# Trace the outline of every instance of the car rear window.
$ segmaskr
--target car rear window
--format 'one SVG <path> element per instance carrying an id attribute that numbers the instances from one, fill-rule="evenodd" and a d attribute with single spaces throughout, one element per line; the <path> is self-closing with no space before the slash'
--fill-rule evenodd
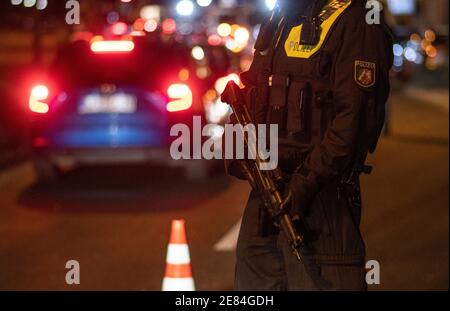
<path id="1" fill-rule="evenodd" d="M 65 87 L 77 87 L 98 85 L 100 83 L 130 84 L 134 86 L 156 84 L 165 76 L 172 72 L 178 72 L 181 68 L 188 67 L 190 62 L 189 51 L 185 46 L 178 44 L 165 44 L 161 42 L 156 42 L 149 44 L 136 44 L 134 51 L 123 53 L 104 53 L 96 54 L 91 51 L 89 43 L 84 41 L 79 41 L 66 46 L 61 49 L 51 67 L 51 72 L 52 76 L 57 77 L 59 84 Z"/>

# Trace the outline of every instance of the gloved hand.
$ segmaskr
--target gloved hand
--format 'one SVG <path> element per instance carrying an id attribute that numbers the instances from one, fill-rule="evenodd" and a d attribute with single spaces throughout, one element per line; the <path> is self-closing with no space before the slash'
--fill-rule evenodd
<path id="1" fill-rule="evenodd" d="M 317 193 L 318 187 L 304 176 L 300 174 L 293 174 L 287 188 L 287 195 L 291 195 L 290 214 L 293 216 L 297 215 L 299 216 L 308 214 L 310 206 L 314 197 Z"/>

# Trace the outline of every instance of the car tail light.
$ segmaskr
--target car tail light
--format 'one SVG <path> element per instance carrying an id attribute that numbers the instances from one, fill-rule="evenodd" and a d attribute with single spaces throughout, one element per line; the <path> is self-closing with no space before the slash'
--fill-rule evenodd
<path id="1" fill-rule="evenodd" d="M 43 114 L 47 113 L 49 111 L 49 107 L 47 103 L 43 102 L 44 101 L 48 99 L 49 95 L 49 90 L 47 86 L 43 85 L 37 85 L 32 88 L 29 99 L 29 109 L 33 112 Z"/>
<path id="2" fill-rule="evenodd" d="M 168 87 L 167 94 L 171 100 L 167 106 L 167 111 L 172 112 L 182 111 L 188 109 L 192 106 L 193 98 L 192 92 L 188 85 L 184 84 L 173 84 Z"/>
<path id="3" fill-rule="evenodd" d="M 119 40 L 115 41 L 93 41 L 91 44 L 91 48 L 92 52 L 97 53 L 124 53 L 133 51 L 135 47 L 135 45 L 133 41 L 122 40 Z"/>

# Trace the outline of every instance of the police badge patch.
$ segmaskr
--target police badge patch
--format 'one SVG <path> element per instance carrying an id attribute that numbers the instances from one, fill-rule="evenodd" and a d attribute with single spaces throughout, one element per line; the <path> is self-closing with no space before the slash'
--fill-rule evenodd
<path id="1" fill-rule="evenodd" d="M 362 61 L 355 61 L 355 79 L 356 83 L 362 87 L 367 88 L 371 87 L 375 84 L 376 78 L 376 64 L 374 63 Z"/>

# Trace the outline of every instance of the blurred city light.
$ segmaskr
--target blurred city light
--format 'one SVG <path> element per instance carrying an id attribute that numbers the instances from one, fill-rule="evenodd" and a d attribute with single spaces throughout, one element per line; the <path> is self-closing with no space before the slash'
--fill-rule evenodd
<path id="1" fill-rule="evenodd" d="M 406 47 L 405 52 L 404 50 L 404 55 L 407 60 L 412 62 L 415 61 L 417 53 L 416 52 L 413 48 L 409 47 Z"/>
<path id="2" fill-rule="evenodd" d="M 391 13 L 395 15 L 409 15 L 414 14 L 416 5 L 416 1 L 414 0 L 388 0 L 388 6 Z"/>
<path id="3" fill-rule="evenodd" d="M 237 1 L 235 0 L 220 0 L 220 7 L 225 8 L 232 8 L 236 6 L 237 5 Z"/>
<path id="4" fill-rule="evenodd" d="M 233 51 L 233 52 L 238 50 L 239 46 L 237 42 L 233 39 L 231 38 L 227 40 L 225 44 L 226 48 L 227 48 L 232 51 Z"/>
<path id="5" fill-rule="evenodd" d="M 193 30 L 193 27 L 192 23 L 188 22 L 183 22 L 185 23 L 181 23 L 177 29 L 180 34 L 185 35 L 189 35 L 191 34 Z"/>
<path id="6" fill-rule="evenodd" d="M 36 4 L 36 9 L 39 10 L 43 10 L 47 7 L 48 3 L 48 0 L 38 0 Z"/>
<path id="7" fill-rule="evenodd" d="M 202 7 L 206 7 L 210 5 L 212 2 L 212 0 L 197 0 L 197 4 Z"/>
<path id="8" fill-rule="evenodd" d="M 196 76 L 200 79 L 204 79 L 210 76 L 211 75 L 211 71 L 210 71 L 209 67 L 205 66 L 200 66 L 202 67 L 198 67 L 196 71 Z"/>
<path id="9" fill-rule="evenodd" d="M 115 11 L 111 11 L 113 12 L 109 12 L 107 16 L 107 21 L 109 24 L 113 24 L 119 21 L 119 13 Z"/>
<path id="10" fill-rule="evenodd" d="M 436 39 L 436 35 L 434 31 L 429 29 L 425 31 L 425 39 L 430 42 L 434 42 Z"/>
<path id="11" fill-rule="evenodd" d="M 229 81 L 234 81 L 235 83 L 239 85 L 240 84 L 240 80 L 239 75 L 238 75 L 234 73 L 233 74 L 229 74 L 228 76 L 220 78 L 216 81 L 215 86 L 215 90 L 216 90 L 218 94 L 222 94 L 225 89 L 225 88 Z"/>
<path id="12" fill-rule="evenodd" d="M 404 51 L 403 47 L 399 44 L 394 44 L 393 47 L 393 54 L 396 56 L 402 56 Z"/>
<path id="13" fill-rule="evenodd" d="M 133 30 L 138 31 L 143 31 L 145 26 L 146 20 L 142 18 L 138 18 L 138 20 L 137 18 L 133 24 Z"/>
<path id="14" fill-rule="evenodd" d="M 401 56 L 395 56 L 394 59 L 393 63 L 394 67 L 394 70 L 398 71 L 403 66 L 404 60 L 403 62 L 403 57 Z"/>
<path id="15" fill-rule="evenodd" d="M 49 95 L 49 91 L 47 87 L 43 85 L 38 85 L 34 87 L 31 92 L 31 96 L 32 96 L 37 100 L 43 100 L 47 99 L 48 95 Z"/>
<path id="16" fill-rule="evenodd" d="M 192 50 L 192 54 L 191 52 L 193 58 L 199 61 L 203 60 L 205 58 L 205 54 L 203 48 L 199 46 L 194 46 Z"/>
<path id="17" fill-rule="evenodd" d="M 432 58 L 436 57 L 437 53 L 437 49 L 434 46 L 430 45 L 428 47 L 427 45 L 426 52 L 427 56 L 431 57 Z"/>
<path id="18" fill-rule="evenodd" d="M 22 2 L 22 0 L 11 0 L 11 4 L 14 5 L 20 5 Z"/>
<path id="19" fill-rule="evenodd" d="M 273 10 L 274 9 L 277 2 L 277 0 L 265 0 L 265 3 L 267 7 L 269 10 Z"/>
<path id="20" fill-rule="evenodd" d="M 113 25 L 112 26 L 111 30 L 114 35 L 118 35 L 118 36 L 126 34 L 128 31 L 128 26 L 126 23 L 120 22 L 118 22 Z"/>
<path id="21" fill-rule="evenodd" d="M 145 36 L 145 32 L 144 31 L 134 30 L 130 33 L 130 36 L 135 37 L 141 37 Z"/>
<path id="22" fill-rule="evenodd" d="M 154 32 L 158 28 L 158 24 L 155 20 L 149 19 L 151 20 L 147 20 L 144 24 L 144 30 L 147 32 Z"/>
<path id="23" fill-rule="evenodd" d="M 215 97 L 215 101 L 205 103 L 206 117 L 209 123 L 218 123 L 224 119 L 230 112 L 230 106 L 227 104 L 222 102 L 215 92 L 214 92 L 216 96 Z"/>
<path id="24" fill-rule="evenodd" d="M 189 16 L 193 14 L 194 10 L 194 5 L 192 1 L 188 0 L 182 0 L 177 3 L 176 8 L 177 13 L 182 16 Z"/>
<path id="25" fill-rule="evenodd" d="M 167 105 L 167 111 L 172 112 L 176 112 L 185 110 L 189 109 L 192 105 L 192 92 L 188 85 L 184 84 L 173 84 L 168 87 L 167 93 L 169 98 L 174 100 L 169 102 Z"/>
<path id="26" fill-rule="evenodd" d="M 164 20 L 162 24 L 162 29 L 164 34 L 171 34 L 175 32 L 176 30 L 176 21 L 172 19 L 169 18 L 169 19 Z"/>
<path id="27" fill-rule="evenodd" d="M 23 4 L 24 4 L 25 7 L 32 7 L 36 4 L 36 0 L 24 0 Z"/>
<path id="28" fill-rule="evenodd" d="M 238 44 L 246 44 L 248 41 L 250 37 L 249 31 L 245 28 L 244 27 L 240 27 L 235 31 L 234 36 L 235 39 Z"/>
<path id="29" fill-rule="evenodd" d="M 220 36 L 224 37 L 228 37 L 231 33 L 232 29 L 231 30 L 231 25 L 227 23 L 220 23 L 217 28 L 217 32 Z"/>
<path id="30" fill-rule="evenodd" d="M 218 46 L 222 44 L 222 38 L 218 35 L 213 34 L 208 37 L 208 44 L 212 46 Z"/>
<path id="31" fill-rule="evenodd" d="M 152 19 L 158 21 L 160 21 L 160 14 L 161 9 L 160 6 L 156 5 L 146 5 L 142 7 L 140 11 L 140 17 L 147 20 Z"/>
<path id="32" fill-rule="evenodd" d="M 189 70 L 186 68 L 184 68 L 179 71 L 179 75 L 178 75 L 180 80 L 183 81 L 185 81 L 189 80 L 190 74 Z"/>
<path id="33" fill-rule="evenodd" d="M 44 85 L 36 85 L 36 86 L 32 88 L 30 95 L 29 102 L 29 108 L 32 112 L 44 114 L 48 112 L 49 108 L 48 104 L 41 102 L 42 101 L 47 99 L 49 95 L 49 88 Z"/>
<path id="34" fill-rule="evenodd" d="M 259 34 L 261 26 L 261 24 L 258 24 L 254 26 L 252 35 L 254 36 L 252 37 L 256 40 Z"/>

